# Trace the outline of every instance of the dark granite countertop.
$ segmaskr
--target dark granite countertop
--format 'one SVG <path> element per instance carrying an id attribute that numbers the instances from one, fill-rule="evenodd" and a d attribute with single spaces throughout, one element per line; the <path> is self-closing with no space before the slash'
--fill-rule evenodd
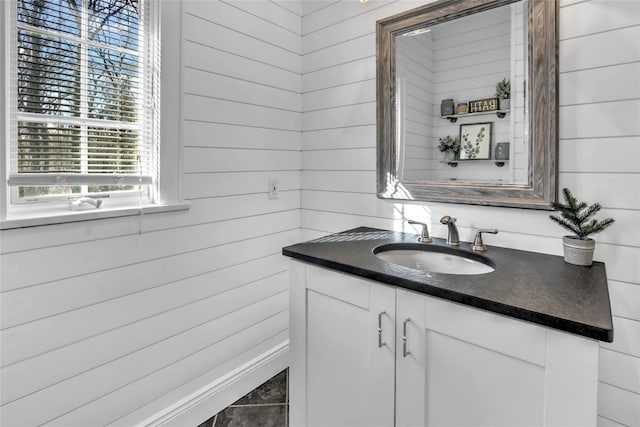
<path id="1" fill-rule="evenodd" d="M 589 267 L 581 267 L 565 263 L 562 257 L 518 250 L 490 246 L 482 255 L 495 263 L 496 269 L 491 273 L 476 275 L 460 275 L 426 272 L 400 266 L 386 262 L 374 255 L 373 250 L 381 245 L 393 243 L 415 243 L 418 235 L 363 227 L 283 248 L 283 255 L 321 266 L 422 293 L 579 335 L 607 342 L 613 342 L 613 328 L 605 266 L 602 262 L 595 262 Z M 469 247 L 468 243 L 461 242 L 459 249 L 477 256 Z M 432 245 L 447 246 L 443 239 L 434 239 Z"/>

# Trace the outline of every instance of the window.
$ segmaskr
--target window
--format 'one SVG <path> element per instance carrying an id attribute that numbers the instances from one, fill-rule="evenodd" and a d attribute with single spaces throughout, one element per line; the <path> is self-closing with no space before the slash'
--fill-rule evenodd
<path id="1" fill-rule="evenodd" d="M 153 4 L 150 0 L 17 0 L 10 3 L 11 28 L 9 54 L 9 156 L 8 177 L 10 204 L 16 205 L 50 201 L 65 201 L 82 196 L 97 198 L 132 198 L 130 204 L 156 201 L 159 145 L 159 47 Z"/>

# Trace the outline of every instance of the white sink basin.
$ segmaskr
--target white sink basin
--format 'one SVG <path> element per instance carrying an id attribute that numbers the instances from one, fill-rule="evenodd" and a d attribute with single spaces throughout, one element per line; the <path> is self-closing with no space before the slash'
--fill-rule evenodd
<path id="1" fill-rule="evenodd" d="M 395 245 L 387 245 L 374 249 L 374 254 L 381 259 L 390 263 L 422 271 L 437 273 L 469 275 L 486 274 L 494 271 L 495 269 L 490 260 L 482 256 L 468 253 L 451 248 L 421 244 L 416 245 L 400 244 Z"/>

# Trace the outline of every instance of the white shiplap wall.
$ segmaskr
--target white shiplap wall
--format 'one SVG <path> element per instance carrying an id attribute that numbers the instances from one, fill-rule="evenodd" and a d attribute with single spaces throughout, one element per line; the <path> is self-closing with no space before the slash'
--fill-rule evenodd
<path id="1" fill-rule="evenodd" d="M 433 151 L 430 147 L 432 141 L 430 137 L 433 133 L 433 96 L 432 53 L 430 32 L 418 36 L 398 37 L 396 44 L 396 86 L 398 93 L 396 114 L 400 117 L 398 121 L 405 124 L 397 130 L 397 137 L 403 140 L 402 149 L 399 153 L 399 160 L 398 175 L 408 180 L 424 179 L 434 167 Z"/>
<path id="2" fill-rule="evenodd" d="M 446 213 L 458 216 L 462 239 L 469 240 L 477 227 L 497 227 L 502 231 L 488 243 L 560 255 L 560 230 L 548 220 L 545 212 L 431 203 L 395 203 L 375 198 L 375 20 L 424 3 L 407 1 L 305 1 L 302 6 L 292 1 L 192 1 L 182 3 L 182 58 L 183 86 L 182 97 L 184 157 L 183 193 L 191 203 L 191 211 L 5 231 L 1 231 L 1 424 L 129 425 L 148 418 L 287 339 L 287 266 L 279 251 L 286 244 L 359 225 L 405 229 L 407 217 L 429 221 L 435 236 L 443 236 L 446 230 L 436 220 Z M 640 426 L 640 227 L 640 83 L 640 1 L 568 1 L 561 8 L 561 101 L 560 186 L 569 186 L 582 197 L 605 205 L 603 214 L 616 217 L 617 224 L 599 236 L 596 258 L 607 263 L 617 340 L 601 347 L 599 412 L 602 425 Z M 279 200 L 267 200 L 267 179 L 277 178 L 281 188 Z M 303 151 L 300 159 L 300 129 Z"/>
<path id="3" fill-rule="evenodd" d="M 299 241 L 301 88 L 301 10 L 297 2 L 182 1 L 175 19 L 181 20 L 182 57 L 162 58 L 166 61 L 181 61 L 182 96 L 172 101 L 181 105 L 184 152 L 183 196 L 191 203 L 190 211 L 1 231 L 1 423 L 6 427 L 44 424 L 72 426 L 133 425 L 204 387 L 288 339 L 288 283 L 287 262 L 280 254 L 282 246 Z M 240 396 L 227 395 L 214 401 L 203 417 L 208 417 Z M 280 187 L 279 199 L 268 200 L 268 179 L 277 179 Z M 193 420 L 195 426 L 206 418 Z"/>
<path id="4" fill-rule="evenodd" d="M 584 200 L 602 202 L 602 215 L 616 218 L 615 225 L 597 236 L 596 260 L 606 261 L 615 327 L 615 342 L 600 347 L 599 421 L 601 425 L 640 427 L 640 244 L 640 37 L 640 2 L 635 0 L 563 0 L 560 11 L 560 187 L 569 187 Z M 397 203 L 377 199 L 375 193 L 375 20 L 423 4 L 409 1 L 370 1 L 364 4 L 354 1 L 304 2 L 302 50 L 303 55 L 302 212 L 303 238 L 309 238 L 362 225 L 418 231 L 407 227 L 405 220 L 411 218 L 429 222 L 434 235 L 444 237 L 447 229 L 437 221 L 444 214 L 457 216 L 462 240 L 470 241 L 476 228 L 497 227 L 501 233 L 490 238 L 489 244 L 560 255 L 562 251 L 560 237 L 565 233 L 547 218 L 548 212 L 434 203 Z"/>
<path id="5" fill-rule="evenodd" d="M 434 65 L 434 105 L 442 99 L 453 98 L 456 103 L 495 97 L 496 83 L 504 78 L 511 80 L 511 54 L 512 46 L 520 31 L 511 28 L 512 5 L 508 5 L 468 17 L 462 18 L 454 23 L 448 22 L 433 27 Z M 460 125 L 484 122 L 492 123 L 489 158 L 493 158 L 496 142 L 509 142 L 515 146 L 515 141 L 510 140 L 512 118 L 517 115 L 515 107 L 511 112 L 501 119 L 494 114 L 483 116 L 460 117 L 454 125 L 434 114 L 434 137 L 449 135 L 460 137 Z M 493 161 L 460 163 L 455 169 L 443 163 L 437 164 L 437 169 L 432 175 L 433 179 L 445 181 L 452 179 L 463 181 L 473 179 L 489 182 L 496 180 L 513 181 L 512 167 L 515 162 L 511 161 L 501 168 L 497 168 Z M 440 161 L 443 157 L 437 153 L 437 138 L 434 138 L 433 151 Z M 524 18 L 520 15 L 513 20 L 522 24 Z"/>

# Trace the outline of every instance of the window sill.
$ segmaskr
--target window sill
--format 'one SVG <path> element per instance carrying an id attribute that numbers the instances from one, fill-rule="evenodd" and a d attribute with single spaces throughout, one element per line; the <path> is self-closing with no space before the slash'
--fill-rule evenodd
<path id="1" fill-rule="evenodd" d="M 0 220 L 0 230 L 5 230 L 48 225 L 61 224 L 86 221 L 140 215 L 142 210 L 142 214 L 150 214 L 175 211 L 188 210 L 190 206 L 188 202 L 156 205 L 148 205 L 140 207 L 135 207 L 105 208 L 75 211 L 65 210 L 40 212 L 36 214 L 26 214 Z"/>

